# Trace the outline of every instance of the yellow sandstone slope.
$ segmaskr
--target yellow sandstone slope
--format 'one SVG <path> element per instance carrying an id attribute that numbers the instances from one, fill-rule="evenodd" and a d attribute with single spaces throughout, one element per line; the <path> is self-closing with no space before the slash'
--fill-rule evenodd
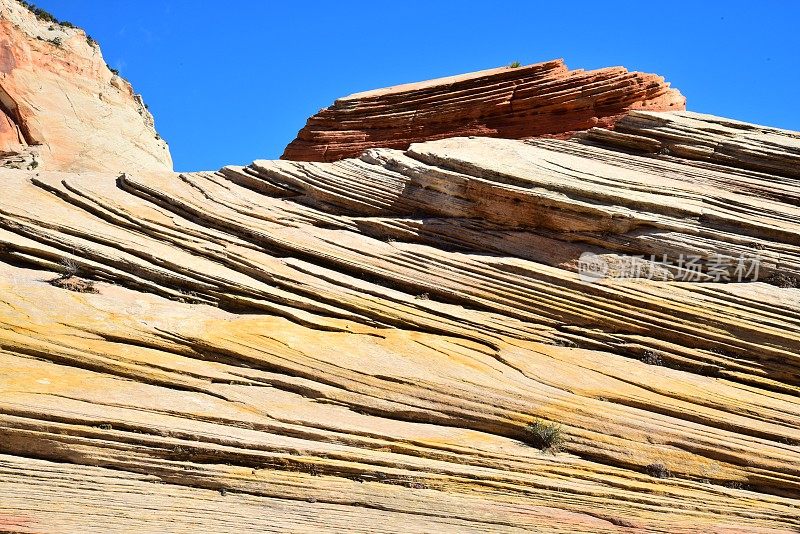
<path id="1" fill-rule="evenodd" d="M 800 289 L 799 134 L 686 112 L 662 113 L 635 111 L 608 130 L 590 130 L 569 140 L 456 138 L 413 144 L 406 150 L 378 149 L 335 163 L 264 161 L 209 173 L 83 173 L 1 170 L 0 180 L 0 532 L 325 532 L 797 532 L 800 527 Z M 603 267 L 604 277 L 587 276 L 586 257 Z"/>

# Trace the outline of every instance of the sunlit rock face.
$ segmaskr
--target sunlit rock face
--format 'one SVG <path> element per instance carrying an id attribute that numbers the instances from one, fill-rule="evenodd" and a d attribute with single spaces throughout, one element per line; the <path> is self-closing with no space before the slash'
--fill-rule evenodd
<path id="1" fill-rule="evenodd" d="M 517 139 L 540 136 L 567 138 L 572 132 L 597 127 L 610 128 L 628 110 L 676 111 L 685 109 L 685 98 L 659 75 L 628 71 L 621 66 L 589 71 L 568 69 L 561 59 L 527 66 L 506 67 L 358 93 L 342 98 L 312 117 L 285 150 L 282 159 L 305 161 L 333 161 L 359 155 L 369 148 L 382 147 L 406 149 L 411 143 L 457 136 L 484 136 Z"/>
<path id="2" fill-rule="evenodd" d="M 569 140 L 543 139 L 452 138 L 412 145 L 408 150 L 372 149 L 361 157 L 332 163 L 268 161 L 198 173 L 79 173 L 7 170 L 0 172 L 0 473 L 0 517 L 23 533 L 79 529 L 109 511 L 94 501 L 97 490 L 120 492 L 126 497 L 113 502 L 112 527 L 126 529 L 146 516 L 147 528 L 166 530 L 188 512 L 204 531 L 235 532 L 267 526 L 266 510 L 286 528 L 320 524 L 335 530 L 374 532 L 376 508 L 389 530 L 506 531 L 529 527 L 544 532 L 698 532 L 790 532 L 798 528 L 798 400 L 800 329 L 800 221 L 796 134 L 698 114 L 635 112 L 619 120 L 614 131 L 596 129 Z M 587 278 L 580 265 L 587 253 L 606 266 L 601 277 Z M 739 260 L 761 267 L 740 282 L 735 276 Z M 557 447 L 549 447 L 544 425 L 557 426 Z M 696 257 L 699 271 L 678 263 Z M 711 269 L 724 259 L 725 279 Z"/>
<path id="3" fill-rule="evenodd" d="M 453 135 L 400 148 L 376 147 L 337 162 L 265 161 L 192 174 L 126 167 L 114 156 L 98 171 L 67 172 L 56 169 L 0 169 L 0 532 L 300 532 L 791 533 L 800 529 L 800 207 L 798 133 L 694 113 L 635 110 L 565 138 L 514 139 Z M 6 143 L 30 150 L 18 120 L 6 113 Z"/>
<path id="4" fill-rule="evenodd" d="M 130 84 L 107 67 L 99 48 L 82 30 L 39 18 L 16 0 L 0 0 L 0 164 L 7 167 L 70 171 L 135 171 L 172 170 L 172 161 L 166 142 L 157 135 L 152 118 L 140 95 L 135 94 Z"/>

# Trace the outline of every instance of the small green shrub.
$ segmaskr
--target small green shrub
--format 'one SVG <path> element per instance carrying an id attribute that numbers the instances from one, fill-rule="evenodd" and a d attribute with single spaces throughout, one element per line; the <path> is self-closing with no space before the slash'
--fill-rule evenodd
<path id="1" fill-rule="evenodd" d="M 47 11 L 36 6 L 35 5 L 24 0 L 20 0 L 20 3 L 35 15 L 38 20 L 59 24 L 59 20 Z"/>
<path id="2" fill-rule="evenodd" d="M 519 68 L 521 65 L 522 64 L 518 61 L 513 61 L 509 66 L 509 68 Z"/>
<path id="3" fill-rule="evenodd" d="M 19 0 L 22 5 L 35 15 L 38 20 L 58 25 L 67 28 L 77 28 L 75 25 L 68 21 L 60 21 L 53 15 L 47 11 L 31 3 L 24 0 Z M 51 25 L 48 29 L 53 30 L 56 29 Z"/>
<path id="4" fill-rule="evenodd" d="M 560 449 L 564 442 L 564 438 L 562 434 L 561 426 L 557 424 L 539 420 L 537 420 L 526 427 L 526 442 L 531 445 L 542 450 L 546 450 L 556 452 Z"/>

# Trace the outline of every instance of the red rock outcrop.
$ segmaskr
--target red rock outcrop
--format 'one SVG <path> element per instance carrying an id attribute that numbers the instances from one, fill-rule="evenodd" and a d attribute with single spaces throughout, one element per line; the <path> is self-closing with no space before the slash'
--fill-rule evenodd
<path id="1" fill-rule="evenodd" d="M 285 150 L 281 159 L 328 162 L 359 155 L 367 149 L 377 147 L 408 148 L 411 143 L 460 136 L 502 137 L 515 139 L 568 133 L 595 127 L 610 127 L 628 110 L 674 111 L 685 110 L 685 98 L 660 76 L 613 67 L 590 71 L 568 69 L 561 59 L 519 67 L 505 67 L 359 93 L 342 98 L 312 117 Z"/>
<path id="2" fill-rule="evenodd" d="M 152 116 L 139 95 L 135 94 L 130 84 L 108 68 L 97 45 L 83 30 L 36 15 L 16 0 L 0 0 L 0 166 L 65 171 L 113 171 L 172 170 L 172 161 L 166 142 L 156 133 Z"/>

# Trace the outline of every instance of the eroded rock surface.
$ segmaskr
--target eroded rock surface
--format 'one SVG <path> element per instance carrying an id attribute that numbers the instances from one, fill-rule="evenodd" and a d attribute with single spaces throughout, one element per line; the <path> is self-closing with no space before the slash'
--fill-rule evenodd
<path id="1" fill-rule="evenodd" d="M 800 525 L 800 297 L 800 223 L 797 134 L 694 113 L 634 112 L 617 121 L 614 130 L 592 129 L 571 139 L 517 140 L 461 137 L 413 144 L 406 150 L 381 148 L 335 163 L 269 161 L 199 173 L 81 173 L 0 170 L 0 528 L 21 532 L 105 530 L 431 532 L 796 532 Z M 614 266 L 635 255 L 655 277 L 584 279 L 577 267 L 587 251 Z M 711 260 L 759 261 L 756 282 L 716 279 Z M 542 451 L 528 429 L 535 421 L 561 426 L 561 449 Z M 70 291 L 48 283 L 61 275 L 93 282 L 93 292 Z M 658 258 L 700 257 L 698 270 L 687 280 L 688 266 L 658 262 Z"/>
<path id="2" fill-rule="evenodd" d="M 561 59 L 527 66 L 501 68 L 359 93 L 342 98 L 312 117 L 285 150 L 282 159 L 329 162 L 360 155 L 369 148 L 382 147 L 406 149 L 411 143 L 457 136 L 486 136 L 516 139 L 546 135 L 565 137 L 572 132 L 597 127 L 611 127 L 627 110 L 677 111 L 685 109 L 685 98 L 657 75 L 628 71 L 620 66 L 590 71 L 569 70 Z"/>
<path id="3" fill-rule="evenodd" d="M 135 94 L 130 84 L 108 68 L 96 43 L 89 40 L 83 30 L 40 19 L 16 0 L 0 0 L 0 165 L 6 167 L 70 171 L 166 171 L 172 169 L 171 157 L 166 142 L 156 133 L 153 118 L 139 95 Z"/>

